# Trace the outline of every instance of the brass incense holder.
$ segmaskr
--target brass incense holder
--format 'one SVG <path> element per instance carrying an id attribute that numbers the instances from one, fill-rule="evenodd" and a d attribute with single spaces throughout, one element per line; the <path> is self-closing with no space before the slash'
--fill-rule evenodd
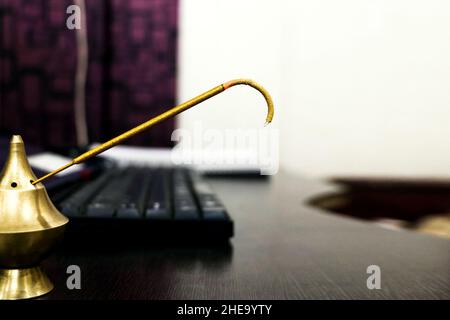
<path id="1" fill-rule="evenodd" d="M 24 144 L 21 137 L 16 135 L 11 138 L 9 156 L 0 177 L 0 299 L 24 299 L 39 296 L 47 293 L 52 290 L 53 285 L 39 267 L 39 263 L 43 260 L 62 235 L 68 219 L 56 209 L 49 198 L 43 184 L 34 186 L 31 182 L 37 179 L 31 169 L 26 156 Z"/>
<path id="2" fill-rule="evenodd" d="M 48 196 L 45 188 L 41 182 L 73 165 L 83 162 L 123 142 L 129 138 L 216 95 L 235 85 L 247 85 L 259 91 L 265 98 L 268 108 L 266 123 L 271 123 L 274 113 L 272 99 L 267 91 L 254 81 L 246 79 L 237 79 L 222 84 L 145 122 L 140 125 L 77 157 L 62 167 L 38 179 L 33 173 L 26 156 L 24 144 L 21 137 L 17 135 L 12 137 L 8 159 L 0 176 L 0 299 L 23 299 L 37 297 L 52 291 L 53 285 L 38 265 L 51 251 L 52 247 L 56 244 L 63 234 L 64 228 L 68 221 L 54 206 Z"/>

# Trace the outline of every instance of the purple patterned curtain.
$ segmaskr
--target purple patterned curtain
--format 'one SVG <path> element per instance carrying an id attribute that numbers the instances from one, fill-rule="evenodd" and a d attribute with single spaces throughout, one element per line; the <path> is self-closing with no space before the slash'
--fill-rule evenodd
<path id="1" fill-rule="evenodd" d="M 178 0 L 100 0 L 86 1 L 89 50 L 89 67 L 86 91 L 86 104 L 90 141 L 104 141 L 142 122 L 174 105 L 175 97 L 177 22 Z M 76 62 L 76 48 L 75 31 L 66 28 L 66 9 L 74 1 L 58 0 L 0 0 L 0 135 L 21 134 L 27 143 L 50 147 L 57 147 L 76 144 L 73 105 Z M 130 144 L 161 146 L 171 146 L 170 135 L 174 127 L 174 120 L 161 124 L 131 140 Z"/>

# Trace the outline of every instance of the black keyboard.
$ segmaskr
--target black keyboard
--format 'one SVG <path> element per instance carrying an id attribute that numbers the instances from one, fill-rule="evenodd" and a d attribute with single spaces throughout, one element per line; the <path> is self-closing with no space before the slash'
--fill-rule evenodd
<path id="1" fill-rule="evenodd" d="M 79 239 L 100 240 L 109 242 L 120 239 L 145 241 L 154 240 L 162 244 L 175 242 L 180 243 L 187 243 L 211 241 L 224 241 L 233 236 L 233 222 L 230 218 L 223 204 L 202 177 L 195 171 L 183 168 L 156 168 L 128 167 L 128 168 L 109 170 L 101 173 L 90 181 L 66 187 L 61 190 L 50 192 L 50 196 L 59 210 L 67 216 L 70 220 L 65 237 L 74 240 Z"/>

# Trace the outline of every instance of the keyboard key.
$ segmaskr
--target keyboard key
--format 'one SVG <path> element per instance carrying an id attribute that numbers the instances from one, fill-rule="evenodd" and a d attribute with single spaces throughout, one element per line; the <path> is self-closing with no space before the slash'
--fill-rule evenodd
<path id="1" fill-rule="evenodd" d="M 167 219 L 171 218 L 171 213 L 170 209 L 169 200 L 170 191 L 168 183 L 169 171 L 164 169 L 158 169 L 153 171 L 152 176 L 151 186 L 145 213 L 147 219 Z"/>
<path id="2" fill-rule="evenodd" d="M 193 196 L 190 190 L 189 186 L 189 182 L 185 172 L 181 170 L 175 170 L 173 175 L 174 205 L 174 218 L 181 220 L 195 220 L 200 218 L 199 211 L 197 207 Z"/>
<path id="3" fill-rule="evenodd" d="M 107 172 L 97 178 L 91 182 L 87 183 L 87 185 L 76 192 L 70 196 L 60 204 L 61 212 L 70 217 L 81 216 L 85 214 L 85 207 L 90 199 L 92 199 L 98 191 L 106 185 L 111 178 L 114 172 Z"/>
<path id="4" fill-rule="evenodd" d="M 131 181 L 125 190 L 123 195 L 118 205 L 117 213 L 117 217 L 122 218 L 139 218 L 143 217 L 144 203 L 146 195 L 150 186 L 151 176 L 151 170 L 147 169 L 142 169 L 136 168 L 134 172 L 130 173 L 132 176 Z"/>
<path id="5" fill-rule="evenodd" d="M 91 217 L 109 218 L 113 217 L 115 213 L 121 198 L 123 194 L 123 190 L 127 188 L 132 182 L 133 176 L 129 170 L 118 170 L 114 175 L 111 180 L 95 197 L 87 207 L 87 211 L 86 214 Z"/>
<path id="6" fill-rule="evenodd" d="M 226 210 L 221 202 L 215 195 L 211 188 L 198 174 L 192 173 L 190 176 L 194 192 L 197 196 L 198 201 L 202 212 L 203 218 L 207 220 L 218 220 L 227 219 L 226 214 Z"/>

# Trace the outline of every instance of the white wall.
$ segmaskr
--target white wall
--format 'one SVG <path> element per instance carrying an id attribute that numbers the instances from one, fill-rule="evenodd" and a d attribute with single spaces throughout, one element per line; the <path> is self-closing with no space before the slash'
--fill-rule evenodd
<path id="1" fill-rule="evenodd" d="M 265 85 L 273 95 L 276 105 L 275 127 L 280 129 L 281 168 L 293 172 L 321 177 L 341 175 L 378 175 L 450 177 L 450 1 L 430 0 L 426 1 L 402 0 L 379 1 L 359 0 L 297 0 L 273 1 L 263 0 L 181 0 L 181 31 L 179 65 L 179 100 L 183 101 L 226 80 L 243 76 L 253 78 Z M 224 94 L 180 116 L 179 125 L 183 128 L 192 128 L 194 121 L 201 120 L 204 128 L 244 128 L 261 126 L 265 113 L 264 104 L 256 94 L 241 88 L 233 88 L 234 92 Z"/>

